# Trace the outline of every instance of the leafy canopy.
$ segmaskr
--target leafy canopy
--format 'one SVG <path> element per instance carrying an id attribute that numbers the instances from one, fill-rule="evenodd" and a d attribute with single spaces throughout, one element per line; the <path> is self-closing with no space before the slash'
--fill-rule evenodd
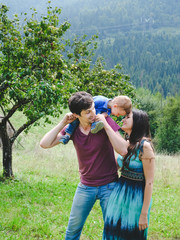
<path id="1" fill-rule="evenodd" d="M 159 125 L 156 137 L 157 145 L 157 150 L 162 151 L 164 151 L 170 153 L 175 153 L 180 152 L 180 95 L 176 95 L 175 97 L 169 97 L 167 98 L 167 102 L 163 109 L 163 114 L 161 118 L 159 120 Z"/>
<path id="2" fill-rule="evenodd" d="M 58 117 L 62 107 L 67 107 L 67 101 L 70 95 L 76 91 L 87 91 L 93 95 L 102 94 L 111 97 L 121 94 L 125 94 L 133 98 L 134 96 L 134 89 L 129 81 L 129 77 L 121 73 L 121 68 L 118 64 L 113 70 L 105 70 L 101 57 L 93 64 L 92 58 L 97 47 L 97 36 L 93 36 L 90 40 L 85 40 L 85 36 L 79 38 L 77 37 L 70 41 L 64 39 L 66 31 L 70 28 L 70 24 L 66 21 L 61 24 L 59 22 L 59 17 L 62 10 L 56 7 L 53 9 L 48 1 L 47 14 L 39 17 L 36 9 L 32 9 L 31 17 L 27 17 L 25 12 L 23 23 L 19 20 L 18 14 L 14 16 L 13 21 L 7 17 L 8 7 L 2 4 L 0 8 L 0 101 L 0 105 L 5 117 L 4 121 L 9 119 L 17 110 L 22 112 L 26 116 L 27 121 L 16 134 L 16 136 L 22 131 L 34 123 L 38 125 L 37 120 L 44 117 L 45 122 L 49 122 L 48 116 Z"/>
<path id="3" fill-rule="evenodd" d="M 66 71 L 67 67 L 66 61 L 63 57 L 63 52 L 66 46 L 61 42 L 61 38 L 65 32 L 70 26 L 69 22 L 65 22 L 59 26 L 58 16 L 62 10 L 56 8 L 52 11 L 50 5 L 47 9 L 47 16 L 43 16 L 40 21 L 36 20 L 36 13 L 35 9 L 30 19 L 24 19 L 25 23 L 22 29 L 20 26 L 18 17 L 16 14 L 13 20 L 9 20 L 6 14 L 9 9 L 4 5 L 2 5 L 0 15 L 0 39 L 1 43 L 0 48 L 1 53 L 0 60 L 1 71 L 0 86 L 0 104 L 2 104 L 5 112 L 13 111 L 17 108 L 24 113 L 29 120 L 33 121 L 45 115 L 54 115 L 54 106 L 59 105 L 61 102 L 63 104 L 66 97 L 66 89 L 69 89 L 70 82 L 67 74 L 63 74 L 63 71 Z"/>

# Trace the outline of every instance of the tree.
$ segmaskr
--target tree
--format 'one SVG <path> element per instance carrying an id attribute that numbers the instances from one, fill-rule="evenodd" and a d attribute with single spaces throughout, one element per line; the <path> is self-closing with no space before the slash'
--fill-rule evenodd
<path id="1" fill-rule="evenodd" d="M 75 37 L 72 44 L 69 43 L 70 49 L 73 50 L 73 53 L 69 53 L 68 56 L 71 61 L 71 73 L 75 77 L 73 85 L 77 87 L 79 91 L 83 90 L 88 92 L 94 95 L 103 94 L 106 96 L 111 98 L 118 95 L 127 95 L 133 99 L 135 98 L 134 88 L 130 82 L 130 77 L 127 75 L 122 73 L 121 70 L 122 69 L 120 64 L 117 64 L 113 69 L 107 70 L 105 68 L 105 63 L 103 63 L 103 58 L 99 57 L 96 62 L 92 65 L 92 59 L 95 54 L 95 51 L 97 47 L 97 43 L 93 42 L 98 36 L 93 36 L 91 40 L 83 42 L 86 36 L 85 34 L 83 37 L 79 38 Z"/>
<path id="2" fill-rule="evenodd" d="M 12 21 L 7 16 L 8 8 L 4 5 L 2 5 L 0 11 L 0 53 L 0 64 L 1 68 L 0 73 L 0 104 L 4 117 L 0 124 L 0 131 L 3 147 L 3 165 L 4 175 L 9 177 L 13 176 L 12 167 L 12 145 L 19 134 L 24 130 L 28 131 L 29 127 L 42 117 L 48 115 L 55 116 L 58 112 L 54 109 L 60 106 L 60 102 L 63 105 L 68 96 L 68 92 L 67 90 L 71 84 L 67 74 L 63 74 L 63 70 L 65 73 L 67 68 L 66 60 L 64 59 L 62 54 L 65 47 L 61 40 L 63 35 L 70 26 L 69 22 L 65 22 L 59 26 L 59 21 L 58 16 L 61 12 L 61 10 L 56 8 L 52 10 L 51 6 L 47 6 L 47 16 L 42 16 L 40 21 L 37 20 L 37 13 L 34 8 L 31 18 L 27 19 L 25 13 L 24 26 L 20 27 L 20 22 L 17 14 Z M 9 138 L 7 134 L 7 123 L 16 111 L 21 111 L 26 116 L 27 120 L 19 129 L 15 131 L 13 137 Z M 46 117 L 45 122 L 50 121 Z"/>
<path id="3" fill-rule="evenodd" d="M 164 100 L 159 92 L 155 94 L 152 94 L 149 89 L 140 88 L 136 90 L 137 96 L 137 100 L 139 104 L 139 108 L 142 110 L 147 112 L 149 118 L 151 134 L 152 138 L 154 138 L 157 131 L 158 127 L 159 118 L 161 117 L 163 105 Z"/>
<path id="4" fill-rule="evenodd" d="M 71 25 L 67 22 L 59 24 L 59 16 L 62 10 L 56 7 L 53 10 L 49 3 L 46 16 L 38 16 L 36 9 L 32 10 L 32 15 L 28 19 L 25 13 L 23 23 L 21 25 L 19 18 L 16 14 L 12 20 L 8 18 L 7 14 L 8 10 L 7 6 L 3 5 L 0 8 L 0 106 L 4 116 L 0 124 L 0 135 L 3 147 L 3 176 L 8 177 L 13 177 L 12 164 L 12 146 L 16 138 L 24 131 L 27 133 L 30 127 L 39 124 L 39 119 L 43 118 L 45 124 L 50 122 L 50 116 L 54 117 L 58 117 L 61 112 L 61 109 L 67 107 L 67 100 L 72 92 L 83 90 L 90 92 L 92 94 L 106 94 L 109 96 L 116 94 L 126 94 L 133 98 L 135 90 L 129 82 L 129 77 L 122 74 L 118 66 L 110 71 L 106 71 L 100 58 L 93 66 L 92 61 L 93 52 L 96 48 L 95 36 L 85 42 L 85 37 L 65 41 L 64 38 L 66 32 Z M 14 132 L 12 137 L 8 136 L 7 131 L 7 124 L 13 116 L 18 110 L 26 117 L 26 121 L 19 127 Z"/>
<path id="5" fill-rule="evenodd" d="M 161 119 L 159 119 L 159 124 L 157 133 L 156 138 L 157 146 L 157 150 L 162 151 L 164 151 L 168 153 L 175 153 L 180 152 L 180 96 L 176 95 L 175 97 L 169 97 L 167 98 L 167 102 L 163 109 L 163 115 Z"/>

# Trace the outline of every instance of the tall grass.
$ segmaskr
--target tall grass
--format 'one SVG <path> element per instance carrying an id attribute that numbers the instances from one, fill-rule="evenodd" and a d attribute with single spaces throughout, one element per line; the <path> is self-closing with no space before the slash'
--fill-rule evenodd
<path id="1" fill-rule="evenodd" d="M 39 142 L 43 135 L 56 124 L 58 120 L 53 124 L 46 127 L 36 127 L 32 129 L 28 135 L 23 134 L 19 139 L 19 144 L 16 142 L 13 152 L 13 168 L 15 179 L 10 181 L 1 179 L 0 184 L 1 193 L 0 196 L 0 239 L 4 240 L 8 239 L 47 239 L 60 240 L 64 238 L 74 194 L 79 180 L 78 166 L 77 162 L 76 153 L 71 142 L 64 146 L 57 146 L 51 149 L 45 150 L 39 147 Z M 148 240 L 175 239 L 180 239 L 180 214 L 179 210 L 180 198 L 179 186 L 180 182 L 180 156 L 156 155 L 156 169 L 153 196 L 153 202 L 151 214 Z M 103 226 L 102 215 L 98 201 L 94 207 L 84 226 L 81 239 L 84 240 L 96 240 L 101 239 Z M 0 169 L 2 169 L 2 159 L 0 159 Z"/>

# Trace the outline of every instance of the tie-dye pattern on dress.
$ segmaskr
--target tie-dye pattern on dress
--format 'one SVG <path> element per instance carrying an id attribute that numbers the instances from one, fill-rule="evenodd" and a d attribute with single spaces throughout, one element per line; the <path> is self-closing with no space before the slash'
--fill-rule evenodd
<path id="1" fill-rule="evenodd" d="M 142 152 L 143 140 L 140 145 L 137 149 L 137 154 L 131 157 L 130 160 L 129 166 L 122 171 L 121 176 L 114 189 L 110 197 L 107 208 L 106 212 L 104 229 L 103 240 L 147 240 L 147 233 L 148 229 L 140 231 L 138 225 L 142 207 L 143 203 L 145 183 L 142 161 L 139 158 L 140 149 Z M 118 158 L 118 163 L 122 168 L 122 159 L 121 155 Z M 150 205 L 148 215 L 148 224 L 149 220 L 151 204 Z"/>

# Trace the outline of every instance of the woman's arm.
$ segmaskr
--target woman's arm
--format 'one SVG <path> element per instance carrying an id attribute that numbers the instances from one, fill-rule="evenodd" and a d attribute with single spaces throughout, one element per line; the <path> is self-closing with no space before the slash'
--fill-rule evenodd
<path id="1" fill-rule="evenodd" d="M 144 142 L 143 150 L 143 154 L 141 158 L 143 164 L 143 168 L 145 177 L 145 187 L 143 204 L 139 221 L 139 230 L 143 230 L 148 227 L 148 222 L 147 217 L 150 204 L 152 195 L 153 186 L 155 163 L 155 158 L 153 150 L 149 142 Z"/>
<path id="2" fill-rule="evenodd" d="M 114 149 L 116 152 L 123 156 L 127 154 L 127 150 L 129 143 L 121 136 L 119 132 L 114 132 L 114 131 L 108 123 L 103 115 L 104 114 L 98 114 L 96 118 L 96 120 L 101 121 L 103 121 L 104 125 L 104 128 Z"/>
<path id="3" fill-rule="evenodd" d="M 59 140 L 62 135 L 60 132 L 66 125 L 70 123 L 76 119 L 72 113 L 67 113 L 64 117 L 59 123 L 57 126 L 56 126 L 51 130 L 47 133 L 46 132 L 45 136 L 41 139 L 40 144 L 41 147 L 47 149 L 45 148 L 50 148 L 55 146 L 55 145 L 59 144 Z"/>

